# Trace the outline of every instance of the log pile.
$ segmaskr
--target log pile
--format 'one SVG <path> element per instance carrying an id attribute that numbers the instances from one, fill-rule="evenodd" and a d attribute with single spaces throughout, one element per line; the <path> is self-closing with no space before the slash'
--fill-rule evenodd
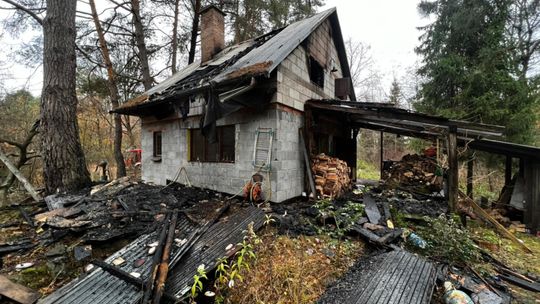
<path id="1" fill-rule="evenodd" d="M 401 161 L 395 162 L 386 170 L 383 173 L 383 179 L 387 185 L 395 186 L 416 187 L 420 186 L 428 188 L 429 191 L 440 191 L 442 188 L 442 171 L 437 164 L 436 160 L 432 158 L 423 156 L 416 154 L 408 154 L 403 157 Z"/>
<path id="2" fill-rule="evenodd" d="M 350 189 L 351 180 L 350 175 L 351 170 L 348 166 L 346 162 L 336 158 L 328 156 L 323 153 L 312 157 L 312 169 L 314 176 L 317 193 L 323 197 L 335 198 L 340 196 L 345 191 Z"/>

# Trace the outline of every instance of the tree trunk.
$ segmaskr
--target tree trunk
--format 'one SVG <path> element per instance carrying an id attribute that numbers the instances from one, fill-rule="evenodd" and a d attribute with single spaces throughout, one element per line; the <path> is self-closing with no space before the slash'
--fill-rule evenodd
<path id="1" fill-rule="evenodd" d="M 174 5 L 174 13 L 173 30 L 172 34 L 171 51 L 172 55 L 171 64 L 171 68 L 172 74 L 175 74 L 177 71 L 176 67 L 177 63 L 177 57 L 178 41 L 177 37 L 178 37 L 178 26 L 179 4 L 179 0 L 175 0 Z"/>
<path id="2" fill-rule="evenodd" d="M 194 62 L 196 47 L 197 38 L 198 34 L 199 20 L 200 15 L 199 14 L 201 2 L 200 0 L 195 0 L 194 13 L 192 27 L 191 33 L 190 48 L 188 58 L 188 64 L 190 64 Z"/>
<path id="3" fill-rule="evenodd" d="M 117 108 L 119 105 L 119 96 L 117 82 L 117 76 L 115 72 L 110 58 L 109 51 L 101 25 L 98 16 L 94 0 L 89 0 L 90 5 L 94 22 L 98 36 L 101 52 L 107 69 L 108 77 L 108 87 L 110 96 L 110 100 L 113 108 Z M 116 178 L 127 176 L 126 175 L 126 171 L 124 159 L 122 152 L 122 122 L 120 114 L 114 112 L 114 155 L 117 168 Z"/>
<path id="4" fill-rule="evenodd" d="M 142 72 L 143 79 L 143 83 L 145 90 L 149 90 L 152 86 L 153 82 L 150 72 L 147 50 L 144 37 L 144 31 L 141 18 L 140 11 L 140 0 L 131 0 L 132 12 L 133 18 L 133 22 L 135 29 L 135 38 L 137 45 L 138 53 L 138 57 L 140 61 Z"/>
<path id="5" fill-rule="evenodd" d="M 41 101 L 40 128 L 44 166 L 44 175 L 46 191 L 52 193 L 58 191 L 71 191 L 83 188 L 90 184 L 90 175 L 87 169 L 84 154 L 80 142 L 76 111 L 78 102 L 76 95 L 76 58 L 75 47 L 76 29 L 75 25 L 76 7 L 76 0 L 47 0 L 47 13 L 43 23 L 44 40 L 43 69 L 44 78 Z"/>

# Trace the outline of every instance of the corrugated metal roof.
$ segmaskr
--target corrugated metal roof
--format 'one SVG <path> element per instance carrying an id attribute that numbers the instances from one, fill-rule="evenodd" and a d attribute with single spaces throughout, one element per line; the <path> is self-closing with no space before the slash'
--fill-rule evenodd
<path id="1" fill-rule="evenodd" d="M 294 23 L 282 29 L 274 31 L 254 39 L 245 41 L 227 48 L 216 55 L 213 60 L 201 67 L 199 62 L 195 62 L 136 98 L 129 101 L 112 111 L 132 115 L 131 110 L 142 105 L 146 106 L 164 100 L 195 89 L 200 90 L 212 82 L 219 84 L 243 76 L 268 75 L 325 20 L 337 12 L 335 7 L 305 19 Z M 344 77 L 348 77 L 348 64 L 346 60 L 344 50 L 340 51 L 340 61 L 345 63 L 344 69 Z M 336 37 L 338 48 L 343 48 L 342 37 Z M 332 20 L 339 26 L 337 22 L 337 14 Z M 340 36 L 339 28 L 335 34 Z"/>
<path id="2" fill-rule="evenodd" d="M 79 278 L 66 285 L 47 297 L 37 302 L 42 304 L 63 303 L 92 304 L 93 303 L 110 304 L 121 303 L 136 303 L 142 298 L 142 290 L 118 278 L 96 266 L 88 275 Z M 147 245 L 158 240 L 158 232 L 153 232 L 142 236 L 106 259 L 105 262 L 109 264 L 118 257 L 122 257 L 126 262 L 120 268 L 128 273 L 137 272 L 141 274 L 141 279 L 146 280 L 149 276 L 152 261 L 152 257 L 147 254 L 148 249 Z M 179 222 L 176 229 L 186 237 L 195 231 L 195 227 L 188 218 L 183 215 L 179 215 Z M 146 258 L 145 263 L 139 268 L 133 267 L 133 262 L 141 258 Z M 174 247 L 174 252 L 181 250 L 181 248 L 188 245 L 187 243 L 180 247 Z"/>
<path id="3" fill-rule="evenodd" d="M 172 257 L 186 246 L 192 246 L 174 267 L 170 270 L 167 284 L 166 291 L 179 297 L 183 295 L 191 285 L 198 265 L 205 264 L 209 270 L 215 267 L 217 259 L 227 254 L 225 249 L 228 244 L 236 244 L 243 239 L 243 231 L 247 229 L 249 223 L 253 222 L 255 231 L 263 225 L 264 213 L 261 209 L 249 205 L 249 207 L 235 210 L 228 216 L 222 218 L 214 224 L 193 244 L 186 243 L 179 247 L 173 246 Z M 42 304 L 67 303 L 87 304 L 96 303 L 104 304 L 131 303 L 138 303 L 143 295 L 142 290 L 130 284 L 95 266 L 94 270 L 88 274 L 75 280 L 38 302 Z M 149 276 L 152 262 L 151 257 L 147 253 L 148 248 L 146 245 L 155 241 L 159 238 L 157 231 L 140 237 L 105 260 L 106 264 L 111 262 L 120 256 L 127 262 L 119 268 L 129 273 L 134 272 L 141 273 L 141 279 L 146 281 Z M 189 239 L 192 235 L 197 233 L 197 226 L 183 214 L 179 214 L 179 219 L 176 229 L 181 234 L 176 237 Z M 141 258 L 146 258 L 146 262 L 139 268 L 133 267 L 133 262 Z"/>
<path id="4" fill-rule="evenodd" d="M 332 8 L 317 14 L 311 17 L 294 23 L 286 27 L 281 31 L 261 46 L 252 50 L 247 54 L 241 58 L 234 64 L 226 69 L 212 80 L 218 83 L 226 79 L 228 75 L 235 71 L 254 65 L 267 62 L 271 64 L 266 68 L 266 73 L 270 73 L 303 41 L 326 19 L 332 14 L 336 12 L 336 8 Z"/>

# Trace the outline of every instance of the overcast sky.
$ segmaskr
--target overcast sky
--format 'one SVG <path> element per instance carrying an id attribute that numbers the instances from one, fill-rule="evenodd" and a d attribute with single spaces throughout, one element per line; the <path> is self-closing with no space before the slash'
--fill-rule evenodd
<path id="1" fill-rule="evenodd" d="M 377 68 L 383 77 L 383 86 L 389 91 L 390 84 L 394 76 L 401 79 L 404 70 L 414 64 L 417 59 L 414 49 L 418 42 L 419 31 L 415 28 L 427 22 L 419 16 L 416 7 L 419 0 L 326 0 L 326 5 L 322 10 L 332 7 L 336 7 L 345 41 L 349 37 L 370 45 L 373 57 Z M 30 69 L 7 61 L 12 80 L 4 83 L 9 91 L 24 88 L 29 90 L 36 95 L 40 94 L 42 79 L 41 67 Z M 2 44 L 0 61 L 6 61 L 6 51 L 19 47 L 17 43 L 4 33 L 0 37 Z M 4 18 L 7 11 L 0 11 L 0 18 Z M 7 70 L 0 70 L 0 74 L 5 74 Z"/>
<path id="2" fill-rule="evenodd" d="M 413 65 L 418 58 L 414 52 L 414 48 L 418 45 L 418 38 L 420 34 L 417 27 L 427 23 L 427 20 L 421 18 L 417 11 L 417 4 L 421 1 L 415 0 L 327 0 L 325 8 L 336 7 L 343 35 L 345 40 L 349 37 L 370 45 L 375 64 L 383 77 L 383 84 L 388 92 L 393 77 L 401 78 L 405 69 Z"/>

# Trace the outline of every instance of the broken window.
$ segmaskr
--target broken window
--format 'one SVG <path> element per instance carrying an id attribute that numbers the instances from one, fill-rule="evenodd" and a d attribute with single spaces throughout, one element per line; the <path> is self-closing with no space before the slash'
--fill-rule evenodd
<path id="1" fill-rule="evenodd" d="M 319 62 L 312 57 L 310 55 L 309 60 L 309 67 L 310 69 L 309 74 L 311 82 L 312 82 L 321 88 L 324 88 L 324 70 L 323 66 L 319 64 Z"/>
<path id="2" fill-rule="evenodd" d="M 216 127 L 217 139 L 216 143 L 209 143 L 207 139 L 202 134 L 201 129 L 193 129 L 189 130 L 190 134 L 190 156 L 189 154 L 190 161 L 211 162 L 234 162 L 235 158 L 235 125 L 230 126 Z"/>
<path id="3" fill-rule="evenodd" d="M 161 158 L 162 152 L 162 132 L 160 131 L 157 131 L 153 132 L 153 157 L 156 158 Z"/>

